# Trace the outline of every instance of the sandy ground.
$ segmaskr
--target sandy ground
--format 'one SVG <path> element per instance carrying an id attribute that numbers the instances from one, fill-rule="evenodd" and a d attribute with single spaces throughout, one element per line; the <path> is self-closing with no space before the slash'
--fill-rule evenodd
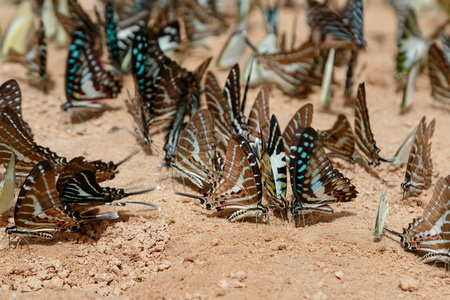
<path id="1" fill-rule="evenodd" d="M 450 278 L 443 268 L 422 264 L 418 256 L 404 250 L 395 239 L 385 238 L 379 243 L 373 242 L 372 233 L 382 184 L 361 168 L 336 161 L 336 166 L 352 180 L 360 193 L 354 202 L 334 206 L 335 214 L 314 214 L 314 223 L 308 218 L 306 227 L 297 228 L 274 215 L 268 224 L 247 220 L 239 225 L 227 222 L 228 214 L 205 211 L 196 201 L 174 196 L 170 190 L 184 191 L 184 186 L 172 178 L 172 171 L 158 168 L 162 160 L 163 135 L 155 127 L 153 136 L 155 141 L 152 155 L 141 152 L 121 167 L 117 177 L 106 185 L 134 190 L 160 185 L 160 190 L 147 195 L 135 196 L 134 200 L 151 202 L 162 206 L 160 213 L 136 206 L 128 206 L 120 210 L 120 218 L 114 222 L 104 222 L 86 226 L 81 233 L 58 234 L 53 241 L 30 240 L 30 255 L 23 245 L 19 257 L 15 247 L 7 248 L 7 238 L 2 239 L 0 257 L 0 299 L 10 299 L 15 295 L 20 299 L 70 299 L 114 297 L 138 299 L 159 298 L 205 299 L 210 298 L 311 298 L 315 299 L 366 298 L 407 298 L 448 299 Z M 437 103 L 431 98 L 429 79 L 425 73 L 419 77 L 411 111 L 403 116 L 398 113 L 402 95 L 395 93 L 394 68 L 396 18 L 392 9 L 381 1 L 370 1 L 365 8 L 365 32 L 368 48 L 360 57 L 356 82 L 365 81 L 373 133 L 383 156 L 390 157 L 423 115 L 437 120 L 432 151 L 434 170 L 433 185 L 440 176 L 448 175 L 450 170 L 449 107 Z M 49 48 L 49 67 L 57 86 L 48 96 L 28 86 L 24 68 L 15 64 L 0 63 L 0 82 L 15 78 L 20 83 L 23 95 L 23 116 L 33 130 L 37 142 L 68 158 L 83 155 L 88 158 L 118 161 L 140 147 L 133 132 L 134 123 L 125 106 L 126 90 L 133 91 L 132 78 L 126 77 L 124 91 L 117 99 L 103 101 L 108 108 L 99 117 L 80 124 L 71 124 L 67 114 L 59 109 L 64 100 L 63 83 L 66 49 Z M 353 123 L 353 109 L 343 107 L 343 73 L 339 72 L 337 80 L 342 84 L 334 88 L 332 111 L 326 112 L 319 107 L 319 90 L 315 89 L 306 100 L 290 99 L 277 90 L 272 90 L 271 112 L 276 114 L 283 128 L 296 110 L 307 102 L 315 103 L 313 126 L 320 129 L 330 128 L 339 113 L 345 113 Z M 406 203 L 398 196 L 405 169 L 396 170 L 383 164 L 375 170 L 388 182 L 388 193 L 391 208 L 387 223 L 389 227 L 399 230 L 421 213 L 432 194 L 432 188 Z M 213 50 L 193 49 L 182 65 L 193 70 L 207 55 L 217 55 L 227 36 L 222 36 L 209 41 Z M 433 31 L 446 17 L 436 11 L 418 15 L 425 35 Z M 255 10 L 250 21 L 250 37 L 257 42 L 262 36 L 260 13 Z M 281 31 L 290 28 L 292 19 L 295 15 L 303 20 L 304 13 L 281 8 Z M 7 4 L 0 4 L 1 28 L 6 27 L 15 8 Z M 306 25 L 298 21 L 298 37 L 307 35 Z M 14 221 L 11 216 L 0 221 L 1 230 Z M 228 72 L 216 71 L 219 81 L 223 83 Z M 250 90 L 249 99 L 254 99 L 258 90 Z"/>

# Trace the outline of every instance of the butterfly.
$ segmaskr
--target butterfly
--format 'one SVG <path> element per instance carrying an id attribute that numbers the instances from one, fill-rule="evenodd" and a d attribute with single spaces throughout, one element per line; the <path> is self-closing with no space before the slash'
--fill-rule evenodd
<path id="1" fill-rule="evenodd" d="M 0 216 L 6 211 L 10 209 L 13 205 L 15 197 L 15 157 L 12 153 L 7 166 L 0 185 Z"/>
<path id="2" fill-rule="evenodd" d="M 223 92 L 221 91 L 216 79 L 212 73 L 208 73 L 205 85 L 205 90 L 207 105 L 213 117 L 216 131 L 224 145 L 229 139 L 238 134 L 243 136 L 248 140 L 253 143 L 256 139 L 257 127 L 260 123 L 256 120 L 261 117 L 260 121 L 264 126 L 264 130 L 267 130 L 269 122 L 267 118 L 269 106 L 268 104 L 269 94 L 267 89 L 261 90 L 256 99 L 251 112 L 248 123 L 243 112 L 245 108 L 246 98 L 246 91 L 241 104 L 240 77 L 240 70 L 237 63 L 229 72 Z M 252 132 L 248 126 L 252 126 L 251 130 L 256 130 Z"/>
<path id="3" fill-rule="evenodd" d="M 160 48 L 156 40 L 152 38 L 148 32 L 144 30 L 140 30 L 136 34 L 132 44 L 131 61 L 133 75 L 135 84 L 135 88 L 140 94 L 144 105 L 144 109 L 148 112 L 149 116 L 148 122 L 153 122 L 154 110 L 154 103 L 158 88 L 160 84 L 162 73 L 169 65 L 171 61 L 168 57 L 166 57 Z"/>
<path id="4" fill-rule="evenodd" d="M 214 16 L 212 12 L 209 8 L 200 5 L 197 0 L 183 0 L 180 6 L 182 19 L 185 26 L 185 30 L 188 38 L 193 44 L 201 44 L 203 40 L 209 37 L 223 33 L 227 27 L 225 23 L 220 19 Z"/>
<path id="5" fill-rule="evenodd" d="M 335 156 L 343 159 L 352 163 L 356 163 L 355 157 L 353 158 L 355 147 L 355 138 L 350 124 L 344 114 L 340 114 L 333 127 L 329 130 L 320 131 L 318 132 L 320 140 L 322 141 L 324 147 L 331 151 L 330 156 Z"/>
<path id="6" fill-rule="evenodd" d="M 367 111 L 366 96 L 365 87 L 364 83 L 361 83 L 358 88 L 358 92 L 355 109 L 355 150 L 361 158 L 363 158 L 368 165 L 374 165 L 375 167 L 379 165 L 381 161 L 387 161 L 379 155 L 380 149 L 376 145 L 370 126 L 368 110 Z"/>
<path id="7" fill-rule="evenodd" d="M 284 143 L 284 150 L 285 148 L 286 157 L 289 157 L 290 153 L 290 148 L 292 144 L 292 140 L 296 131 L 301 127 L 308 127 L 311 125 L 313 116 L 314 109 L 313 105 L 308 103 L 301 107 L 294 115 L 286 126 L 282 136 L 282 139 Z"/>
<path id="8" fill-rule="evenodd" d="M 423 117 L 420 122 L 414 135 L 414 139 L 408 161 L 405 176 L 405 181 L 400 185 L 404 191 L 404 199 L 406 194 L 406 199 L 411 195 L 416 196 L 424 189 L 428 188 L 431 185 L 432 175 L 431 142 L 430 141 L 433 135 L 435 126 L 435 119 L 433 119 L 427 127 L 426 124 L 426 118 Z"/>
<path id="9" fill-rule="evenodd" d="M 23 120 L 22 115 L 22 96 L 21 92 L 20 87 L 16 80 L 12 79 L 7 81 L 0 86 L 0 117 L 2 111 L 4 107 L 9 106 L 17 115 L 21 122 L 23 127 L 27 132 L 30 136 L 33 136 L 31 129 L 28 124 Z"/>
<path id="10" fill-rule="evenodd" d="M 173 192 L 178 195 L 199 199 L 202 205 L 205 205 L 206 209 L 210 210 L 214 208 L 219 211 L 226 209 L 233 209 L 237 210 L 227 219 L 231 222 L 237 221 L 246 217 L 259 217 L 268 212 L 268 208 L 261 204 L 262 197 L 261 173 L 258 165 L 257 160 L 247 140 L 243 136 L 236 135 L 235 137 L 228 140 L 225 163 L 222 175 L 218 182 L 216 182 L 217 187 L 206 193 L 201 197 L 199 196 Z"/>
<path id="11" fill-rule="evenodd" d="M 216 150 L 216 144 L 212 117 L 207 109 L 202 109 L 197 111 L 187 124 L 182 133 L 179 140 L 175 156 L 170 165 L 197 186 L 200 190 L 210 190 L 219 179 L 219 169 L 218 162 L 220 161 L 219 154 Z"/>
<path id="12" fill-rule="evenodd" d="M 329 159 L 324 152 L 322 144 L 316 131 L 310 127 L 300 127 L 296 132 L 294 136 L 291 148 L 290 161 L 290 172 L 291 184 L 294 195 L 294 199 L 291 204 L 291 211 L 292 215 L 302 215 L 310 213 L 314 211 L 333 212 L 333 210 L 328 204 L 340 202 L 347 202 L 353 200 L 358 193 L 355 187 L 348 178 L 344 177 L 337 169 L 334 169 Z"/>
<path id="13" fill-rule="evenodd" d="M 275 115 L 272 115 L 270 126 L 270 133 L 268 145 L 267 147 L 266 144 L 263 131 L 262 132 L 262 152 L 260 161 L 261 167 L 261 172 L 264 184 L 268 192 L 269 198 L 279 209 L 286 209 L 290 203 L 286 200 L 287 184 L 287 176 L 286 157 L 284 149 L 284 145 L 279 124 Z"/>
<path id="14" fill-rule="evenodd" d="M 445 28 L 440 28 L 439 31 L 439 37 L 441 41 L 442 46 L 444 55 L 446 59 L 447 65 L 450 64 L 450 37 L 448 36 L 447 35 L 444 29 Z"/>
<path id="15" fill-rule="evenodd" d="M 200 86 L 200 82 L 212 58 L 210 56 L 200 65 L 194 73 L 181 68 L 175 61 L 171 61 L 168 68 L 163 72 L 155 100 L 155 105 L 154 110 L 155 116 L 154 121 L 161 121 L 168 120 L 171 122 L 167 130 L 166 140 L 164 147 L 166 164 L 169 164 L 175 155 L 177 145 L 181 134 L 185 125 L 184 118 L 187 113 L 191 118 L 199 108 L 199 99 L 201 91 Z"/>
<path id="16" fill-rule="evenodd" d="M 450 62 L 446 58 L 442 50 L 438 48 L 436 44 L 432 44 L 429 49 L 428 56 L 428 63 L 429 75 L 431 84 L 432 94 L 433 98 L 444 103 L 450 103 Z"/>
<path id="17" fill-rule="evenodd" d="M 306 89 L 306 85 L 305 83 L 312 68 L 315 56 L 318 55 L 318 48 L 316 44 L 311 42 L 306 42 L 299 47 L 291 51 L 284 53 L 276 53 L 272 54 L 268 53 L 264 54 L 258 54 L 256 57 L 256 61 L 263 66 L 266 71 L 270 74 L 270 82 L 275 83 L 284 92 L 290 95 L 297 95 Z"/>
<path id="18" fill-rule="evenodd" d="M 364 48 L 366 45 L 363 34 L 363 5 L 361 0 L 349 0 L 343 10 L 339 14 L 339 15 L 334 12 L 325 5 L 313 0 L 308 0 L 309 9 L 308 9 L 306 14 L 307 22 L 312 28 L 319 28 L 322 34 L 325 35 L 329 34 L 337 40 L 351 42 L 358 48 Z"/>
<path id="19" fill-rule="evenodd" d="M 138 135 L 146 145 L 152 144 L 152 140 L 149 131 L 149 127 L 150 127 L 148 123 L 150 118 L 148 110 L 146 110 L 140 92 L 136 90 L 134 98 L 131 99 L 126 102 L 129 113 L 133 116 L 135 123 L 135 130 Z"/>
<path id="20" fill-rule="evenodd" d="M 106 42 L 115 72 L 118 74 L 122 74 L 121 63 L 121 58 L 120 49 L 118 43 L 118 39 L 117 35 L 118 35 L 116 24 L 114 16 L 115 8 L 111 1 L 107 1 L 105 4 L 105 22 L 104 26 L 106 38 Z"/>
<path id="21" fill-rule="evenodd" d="M 53 238 L 52 232 L 58 231 L 62 232 L 67 231 L 77 231 L 82 224 L 92 220 L 108 220 L 117 218 L 118 216 L 116 212 L 97 215 L 82 215 L 77 211 L 73 211 L 68 207 L 64 207 L 61 202 L 56 187 L 56 179 L 51 162 L 47 161 L 42 161 L 33 168 L 25 180 L 18 197 L 15 208 L 14 217 L 15 225 L 10 227 L 6 228 L 6 233 L 10 235 L 22 237 L 32 236 L 50 239 Z"/>
<path id="22" fill-rule="evenodd" d="M 373 234 L 376 238 L 380 238 L 383 232 L 384 225 L 388 214 L 389 212 L 389 203 L 386 194 L 386 183 L 383 183 L 379 205 Z"/>
<path id="23" fill-rule="evenodd" d="M 26 177 L 36 164 L 42 161 L 46 160 L 50 161 L 55 171 L 58 173 L 67 165 L 67 158 L 58 155 L 48 148 L 36 144 L 33 138 L 24 127 L 23 123 L 15 111 L 7 105 L 1 110 L 0 125 L 0 160 L 2 164 L 6 165 L 9 161 L 11 153 L 14 153 L 16 160 L 16 176 L 21 177 Z M 98 160 L 89 162 L 96 168 L 96 177 L 98 182 L 114 178 L 117 171 L 118 166 L 129 158 L 130 156 L 118 163 L 108 162 L 108 163 Z"/>
<path id="24" fill-rule="evenodd" d="M 450 248 L 449 223 L 448 217 L 450 210 L 449 202 L 450 198 L 450 192 L 449 188 L 450 180 L 450 176 L 445 177 L 441 177 L 437 182 L 431 199 L 425 208 L 422 217 L 416 218 L 409 224 L 407 228 L 404 228 L 402 233 L 385 228 L 386 231 L 400 237 L 402 246 L 408 250 L 417 251 L 423 251 L 426 253 L 421 259 L 422 263 L 438 262 L 442 262 L 446 264 L 450 263 L 450 257 L 449 252 Z"/>
<path id="25" fill-rule="evenodd" d="M 65 75 L 65 91 L 67 102 L 61 106 L 62 111 L 70 108 L 77 107 L 93 108 L 97 109 L 102 107 L 98 100 L 109 98 L 116 98 L 121 89 L 121 82 L 116 75 L 104 69 L 98 55 L 95 50 L 91 38 L 84 27 L 78 27 L 73 34 L 68 56 Z"/>
<path id="26" fill-rule="evenodd" d="M 138 204 L 148 206 L 160 210 L 159 206 L 144 202 L 129 201 L 125 202 L 114 202 L 130 196 L 151 192 L 159 188 L 159 187 L 133 192 L 126 192 L 122 189 L 118 189 L 109 187 L 100 187 L 96 180 L 95 172 L 96 168 L 82 157 L 76 157 L 69 162 L 61 172 L 56 185 L 57 190 L 62 203 L 69 205 L 106 205 L 125 206 L 128 204 Z"/>

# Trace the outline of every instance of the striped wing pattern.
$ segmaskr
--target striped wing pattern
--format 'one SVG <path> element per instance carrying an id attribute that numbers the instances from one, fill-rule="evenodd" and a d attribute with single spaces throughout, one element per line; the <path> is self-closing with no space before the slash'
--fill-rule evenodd
<path id="1" fill-rule="evenodd" d="M 110 72 L 103 68 L 98 53 L 94 50 L 94 46 L 90 38 L 82 26 L 74 32 L 68 55 L 65 78 L 65 85 L 66 97 L 68 102 L 61 107 L 64 111 L 72 107 L 82 107 L 99 108 L 102 106 L 94 101 L 109 98 L 116 98 L 121 89 L 121 82 Z"/>
<path id="2" fill-rule="evenodd" d="M 431 185 L 432 175 L 432 161 L 430 151 L 431 153 L 431 139 L 433 135 L 435 127 L 435 119 L 433 119 L 427 127 L 426 124 L 426 119 L 424 115 L 420 122 L 415 133 L 414 139 L 408 161 L 405 176 L 405 180 L 401 185 L 406 194 L 406 199 L 410 196 L 417 196 L 422 190 L 427 188 Z"/>
<path id="3" fill-rule="evenodd" d="M 1 112 L 5 106 L 9 106 L 17 115 L 21 121 L 24 128 L 30 136 L 33 136 L 31 129 L 27 123 L 23 120 L 22 115 L 22 97 L 20 87 L 15 79 L 11 79 L 2 84 L 0 88 L 0 115 L 3 113 Z"/>
<path id="4" fill-rule="evenodd" d="M 246 139 L 249 135 L 248 127 L 245 121 L 245 117 L 241 109 L 241 105 L 240 101 L 241 97 L 240 88 L 240 70 L 238 65 L 236 63 L 230 71 L 225 86 L 224 90 L 224 94 L 228 104 L 228 108 L 230 109 L 231 113 L 231 124 L 234 130 L 235 134 L 243 135 Z"/>
<path id="5" fill-rule="evenodd" d="M 311 125 L 313 116 L 314 109 L 313 105 L 308 103 L 301 107 L 294 115 L 289 122 L 284 131 L 282 137 L 284 143 L 284 147 L 285 151 L 287 157 L 289 157 L 290 152 L 290 148 L 292 144 L 292 139 L 295 133 L 301 126 L 305 127 L 309 127 Z"/>
<path id="6" fill-rule="evenodd" d="M 117 29 L 114 16 L 114 4 L 110 1 L 105 2 L 105 30 L 106 40 L 114 69 L 117 73 L 121 74 L 121 64 L 120 49 L 118 43 L 117 33 Z"/>
<path id="7" fill-rule="evenodd" d="M 432 96 L 437 100 L 449 104 L 450 102 L 450 62 L 446 59 L 442 50 L 438 48 L 436 44 L 432 44 L 429 49 L 428 56 L 428 64 L 429 74 L 432 90 Z"/>
<path id="8" fill-rule="evenodd" d="M 309 8 L 307 12 L 307 23 L 313 28 L 319 28 L 322 34 L 329 34 L 338 40 L 352 42 L 359 48 L 365 48 L 366 43 L 362 34 L 363 29 L 362 22 L 363 24 L 362 15 L 362 3 L 356 3 L 362 1 L 356 1 L 350 0 L 353 4 L 344 8 L 342 17 L 338 15 L 325 5 L 313 0 L 308 0 Z"/>
<path id="9" fill-rule="evenodd" d="M 401 237 L 401 242 L 405 248 L 415 251 L 422 250 L 428 253 L 421 259 L 423 263 L 438 261 L 449 262 L 450 236 L 450 191 L 449 187 L 450 181 L 450 177 L 448 176 L 445 178 L 441 177 L 436 183 L 433 195 L 431 199 L 425 208 L 422 217 L 413 219 L 408 228 L 404 228 Z"/>
<path id="10" fill-rule="evenodd" d="M 57 170 L 61 170 L 62 166 L 67 163 L 66 159 L 64 157 L 60 157 L 55 153 L 46 148 L 37 145 L 29 134 L 25 129 L 20 119 L 13 109 L 8 106 L 2 110 L 2 114 L 0 120 L 0 158 L 3 164 L 5 164 L 9 161 L 11 153 L 14 153 L 16 160 L 16 175 L 18 176 L 25 177 L 32 170 L 35 165 L 44 160 L 50 160 L 53 166 Z"/>
<path id="11" fill-rule="evenodd" d="M 280 54 L 261 54 L 257 56 L 258 62 L 262 64 L 266 69 L 270 71 L 281 80 L 297 87 L 302 85 L 307 78 L 313 66 L 314 60 L 318 50 L 316 45 L 311 42 L 307 42 L 299 47 L 299 48 L 289 52 Z"/>
<path id="12" fill-rule="evenodd" d="M 211 115 L 207 109 L 201 109 L 193 116 L 185 128 L 179 140 L 176 154 L 172 166 L 178 170 L 193 182 L 198 188 L 210 190 L 213 184 L 218 181 L 219 175 L 216 169 L 216 148 L 213 123 Z"/>
<path id="13" fill-rule="evenodd" d="M 262 130 L 265 136 L 269 136 L 270 125 L 270 121 L 269 102 L 270 95 L 269 88 L 266 86 L 261 89 L 256 98 L 249 115 L 248 120 L 248 125 L 250 132 L 254 135 L 259 135 L 258 128 Z"/>
<path id="14" fill-rule="evenodd" d="M 149 131 L 149 126 L 148 122 L 150 118 L 148 111 L 146 110 L 141 96 L 139 91 L 135 91 L 135 97 L 126 102 L 129 113 L 133 116 L 135 123 L 135 130 L 138 135 L 146 145 L 152 144 L 152 140 Z"/>
<path id="15" fill-rule="evenodd" d="M 450 37 L 448 36 L 443 28 L 442 27 L 439 31 L 439 35 L 441 42 L 443 50 L 444 55 L 446 59 L 447 65 L 449 65 L 450 63 Z"/>
<path id="16" fill-rule="evenodd" d="M 269 197 L 279 208 L 285 208 L 289 205 L 286 199 L 287 185 L 287 177 L 286 156 L 284 150 L 284 146 L 278 121 L 274 115 L 272 115 L 270 126 L 270 134 L 268 146 L 267 150 L 264 141 L 262 141 L 262 148 L 261 171 L 266 188 L 268 191 Z"/>
<path id="17" fill-rule="evenodd" d="M 334 155 L 347 161 L 356 162 L 356 161 L 353 157 L 355 144 L 355 140 L 354 136 L 353 131 L 350 124 L 344 114 L 340 114 L 337 119 L 335 123 L 331 129 L 319 132 L 319 137 L 323 144 L 325 148 L 331 151 Z"/>
<path id="18" fill-rule="evenodd" d="M 206 76 L 205 89 L 205 93 L 207 104 L 208 109 L 210 112 L 214 121 L 214 129 L 225 142 L 226 143 L 233 135 L 233 129 L 230 122 L 231 118 L 231 112 L 228 108 L 228 104 L 225 96 L 223 92 L 218 84 L 216 79 L 212 72 L 208 72 Z"/>
<path id="19" fill-rule="evenodd" d="M 363 4 L 362 0 L 348 0 L 346 6 L 339 12 L 339 16 L 342 18 L 342 22 L 346 25 L 350 26 L 352 34 L 356 37 L 358 37 L 358 41 L 365 44 L 364 40 L 363 25 Z"/>
<path id="20" fill-rule="evenodd" d="M 358 92 L 356 104 L 355 109 L 355 149 L 358 154 L 365 160 L 368 165 L 372 165 L 377 166 L 380 164 L 380 158 L 379 154 L 380 150 L 376 145 L 370 126 L 368 110 L 367 111 L 366 96 L 365 87 L 364 83 L 361 83 L 358 88 Z"/>
<path id="21" fill-rule="evenodd" d="M 181 7 L 181 14 L 183 21 L 185 25 L 185 29 L 188 37 L 191 42 L 198 42 L 206 38 L 222 33 L 226 27 L 224 23 L 219 19 L 214 16 L 211 11 L 204 7 L 199 4 L 197 0 L 182 0 Z"/>
<path id="22" fill-rule="evenodd" d="M 327 204 L 339 202 L 348 202 L 355 198 L 357 193 L 356 189 L 349 179 L 343 176 L 338 170 L 334 168 L 325 153 L 316 131 L 310 127 L 301 127 L 295 134 L 293 144 L 291 148 L 290 167 L 291 184 L 294 195 L 294 200 L 291 205 L 291 214 L 304 214 L 315 210 L 319 210 L 331 212 L 333 211 Z"/>
<path id="23" fill-rule="evenodd" d="M 79 222 L 70 216 L 68 212 L 61 207 L 61 203 L 55 186 L 56 178 L 51 163 L 47 161 L 43 161 L 35 166 L 26 179 L 19 194 L 15 209 L 14 217 L 15 221 L 15 230 L 22 232 L 38 232 L 74 230 L 78 228 Z"/>
<path id="24" fill-rule="evenodd" d="M 235 136 L 235 138 L 229 139 L 227 147 L 226 159 L 223 173 L 216 189 L 211 193 L 207 193 L 201 202 L 206 205 L 207 209 L 215 208 L 220 211 L 226 208 L 230 208 L 239 210 L 230 216 L 229 221 L 234 221 L 250 215 L 260 216 L 263 213 L 267 212 L 267 208 L 261 205 L 262 195 L 261 175 L 256 158 L 245 138 L 241 136 Z"/>
<path id="25" fill-rule="evenodd" d="M 163 66 L 168 65 L 171 60 L 165 56 L 159 46 L 156 40 L 151 38 L 147 32 L 143 30 L 139 30 L 136 34 L 132 44 L 132 54 L 131 58 L 132 62 L 132 71 L 135 82 L 136 90 L 138 90 L 142 98 L 146 111 L 147 109 L 151 118 L 154 116 L 154 99 L 157 93 L 157 90 L 160 83 Z"/>

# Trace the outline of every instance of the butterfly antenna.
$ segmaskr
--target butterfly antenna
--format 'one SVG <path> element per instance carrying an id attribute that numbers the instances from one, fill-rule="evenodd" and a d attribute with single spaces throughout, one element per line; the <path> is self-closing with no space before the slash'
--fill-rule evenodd
<path id="1" fill-rule="evenodd" d="M 204 198 L 196 195 L 185 193 L 178 192 L 174 191 L 172 191 L 172 195 L 173 194 L 185 197 L 197 199 L 202 200 L 204 200 Z"/>
<path id="2" fill-rule="evenodd" d="M 147 193 L 160 189 L 160 188 L 161 187 L 158 186 L 154 187 L 133 192 L 125 193 L 124 196 L 125 197 L 136 195 L 144 194 Z"/>
<path id="3" fill-rule="evenodd" d="M 248 46 L 258 55 L 259 55 L 259 52 L 257 48 L 250 40 L 248 36 L 247 31 L 243 31 L 242 34 L 242 35 L 244 38 Z"/>
<path id="4" fill-rule="evenodd" d="M 134 151 L 126 157 L 114 165 L 117 167 L 118 167 L 122 164 L 129 160 L 130 159 L 135 155 L 139 153 L 142 149 L 138 149 Z"/>
<path id="5" fill-rule="evenodd" d="M 153 204 L 145 202 L 133 201 L 129 201 L 125 202 L 109 202 L 104 205 L 119 206 L 125 206 L 128 204 L 135 204 L 140 205 L 147 206 L 159 211 L 161 210 L 161 207 L 158 205 Z M 116 219 L 114 218 L 113 218 L 111 219 Z M 103 217 L 102 219 L 104 219 Z"/>
<path id="6" fill-rule="evenodd" d="M 401 234 L 397 232 L 386 227 L 383 227 L 384 230 L 389 233 L 393 235 L 401 238 L 402 236 Z"/>

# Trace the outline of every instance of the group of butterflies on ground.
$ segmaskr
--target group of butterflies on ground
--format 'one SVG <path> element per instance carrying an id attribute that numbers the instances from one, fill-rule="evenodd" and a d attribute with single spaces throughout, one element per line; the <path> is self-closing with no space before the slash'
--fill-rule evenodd
<path id="1" fill-rule="evenodd" d="M 359 85 L 355 105 L 355 128 L 354 133 L 345 115 L 339 115 L 331 130 L 316 130 L 312 128 L 313 106 L 307 103 L 297 111 L 282 133 L 277 118 L 269 113 L 269 89 L 267 84 L 260 90 L 247 119 L 244 114 L 248 86 L 269 83 L 296 97 L 307 92 L 315 85 L 322 85 L 321 99 L 324 107 L 330 104 L 333 66 L 347 64 L 345 94 L 350 100 L 358 52 L 367 46 L 363 36 L 362 1 L 351 0 L 337 13 L 326 5 L 308 0 L 307 21 L 311 28 L 311 40 L 295 47 L 295 33 L 288 51 L 284 34 L 277 48 L 277 5 L 271 9 L 262 7 L 267 35 L 258 46 L 254 46 L 247 35 L 246 22 L 250 5 L 248 1 L 238 1 L 239 23 L 225 45 L 216 63 L 219 68 L 231 68 L 223 90 L 211 71 L 206 71 L 212 58 L 208 58 L 193 72 L 186 70 L 177 62 L 186 43 L 181 42 L 179 21 L 173 6 L 167 5 L 161 9 L 151 28 L 147 27 L 152 6 L 151 1 L 128 1 L 130 5 L 119 6 L 109 1 L 104 2 L 104 15 L 96 8 L 98 23 L 94 23 L 75 0 L 55 1 L 43 0 L 42 17 L 50 5 L 63 31 L 71 38 L 65 76 L 65 90 L 67 101 L 61 109 L 91 109 L 102 108 L 98 100 L 115 97 L 119 94 L 123 74 L 131 70 L 136 88 L 135 97 L 128 102 L 128 107 L 135 119 L 137 134 L 144 144 L 151 144 L 150 125 L 168 122 L 165 146 L 165 166 L 170 166 L 195 186 L 198 195 L 174 192 L 179 195 L 195 198 L 208 210 L 234 210 L 228 220 L 235 221 L 252 217 L 268 219 L 275 210 L 281 215 L 303 216 L 315 211 L 333 212 L 330 204 L 356 199 L 357 191 L 352 182 L 333 167 L 329 157 L 337 157 L 352 163 L 358 163 L 377 177 L 370 165 L 377 166 L 383 161 L 398 166 L 407 163 L 405 181 L 401 184 L 405 197 L 416 196 L 431 185 L 432 165 L 430 150 L 435 121 L 426 126 L 425 116 L 391 159 L 381 158 L 370 128 L 364 83 Z M 14 216 L 15 225 L 6 229 L 7 233 L 20 237 L 33 236 L 51 238 L 53 231 L 77 230 L 79 226 L 91 220 L 118 218 L 116 213 L 99 214 L 92 206 L 137 203 L 160 209 L 156 205 L 140 202 L 114 202 L 125 197 L 151 191 L 155 188 L 126 194 L 122 189 L 100 187 L 98 183 L 114 176 L 120 163 L 88 162 L 81 156 L 70 161 L 35 143 L 30 127 L 21 117 L 21 93 L 16 80 L 10 80 L 0 87 L 0 162 L 7 167 L 2 183 L 0 208 L 2 213 L 14 204 L 14 176 L 27 176 L 16 201 Z M 449 262 L 448 234 L 450 223 L 446 220 L 449 196 L 448 177 L 439 179 L 435 192 L 422 217 L 414 220 L 401 234 L 386 228 L 385 230 L 399 236 L 404 248 L 429 251 L 422 260 Z M 221 15 L 221 5 L 202 5 L 195 0 L 183 0 L 179 8 L 190 46 L 203 45 L 206 38 L 223 32 L 226 24 Z M 441 30 L 443 52 L 434 45 L 430 47 L 429 67 L 434 97 L 449 98 L 448 39 Z M 45 28 L 43 17 L 32 48 L 28 43 L 23 54 L 8 50 L 11 56 L 38 67 L 40 86 L 47 90 Z M 384 186 L 374 236 L 381 236 L 388 209 Z M 242 77 L 237 63 L 246 44 L 254 50 Z M 405 14 L 401 38 L 408 38 L 415 19 Z M 292 202 L 287 195 L 288 167 L 293 195 Z M 412 55 L 399 45 L 404 50 L 402 69 Z M 205 94 L 207 109 L 200 109 L 200 95 Z M 246 83 L 245 91 L 241 100 L 241 76 Z M 32 6 L 24 1 L 21 12 Z M 60 13 L 64 1 L 68 14 Z M 1 50 L 8 44 L 9 29 Z M 200 84 L 206 72 L 204 89 Z M 263 202 L 264 190 L 267 201 Z"/>

